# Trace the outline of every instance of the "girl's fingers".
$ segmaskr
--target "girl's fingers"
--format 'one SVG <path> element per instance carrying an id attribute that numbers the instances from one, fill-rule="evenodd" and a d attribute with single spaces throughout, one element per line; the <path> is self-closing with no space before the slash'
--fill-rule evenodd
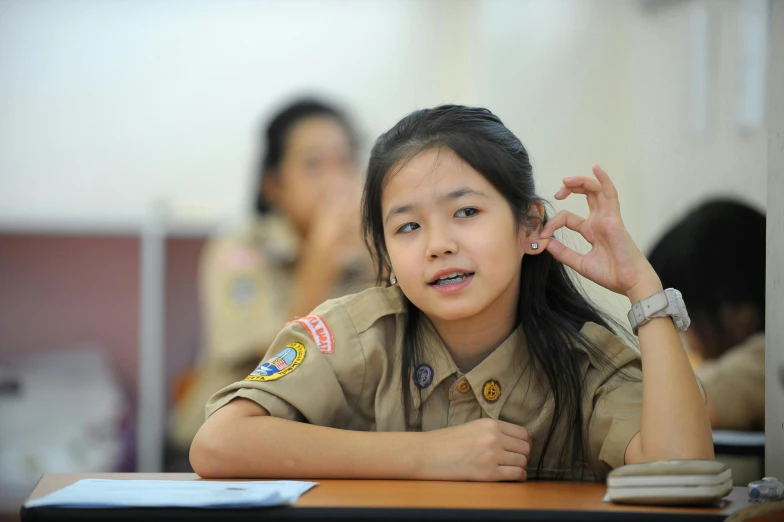
<path id="1" fill-rule="evenodd" d="M 605 198 L 608 200 L 618 200 L 618 194 L 614 184 L 607 173 L 597 165 L 592 165 L 592 171 L 595 177 L 577 176 L 563 178 L 564 187 L 573 189 L 581 187 L 588 191 L 597 193 L 601 195 L 600 201 Z M 559 193 L 563 192 L 563 186 Z"/>
<path id="2" fill-rule="evenodd" d="M 516 466 L 502 466 L 504 465 L 498 467 L 498 473 L 500 481 L 525 481 L 527 478 L 527 474 L 526 470 L 520 467 Z"/>
<path id="3" fill-rule="evenodd" d="M 517 439 L 524 441 L 530 442 L 530 435 L 526 428 L 522 426 L 507 422 L 503 421 L 497 421 L 500 423 L 501 431 L 504 435 Z"/>
<path id="4" fill-rule="evenodd" d="M 574 177 L 567 177 L 563 179 L 564 186 L 571 188 L 581 187 L 588 191 L 597 192 L 602 192 L 602 185 L 597 178 L 593 178 L 584 176 L 576 176 Z"/>
<path id="5" fill-rule="evenodd" d="M 530 457 L 531 450 L 531 446 L 528 441 L 522 440 L 512 437 L 503 437 L 502 447 L 503 446 L 504 451 L 522 454 Z"/>
<path id="6" fill-rule="evenodd" d="M 561 196 L 557 199 L 564 199 L 569 193 L 586 194 L 592 194 L 598 196 L 603 194 L 584 188 L 586 187 L 572 187 L 562 186 L 556 194 L 556 196 Z"/>
<path id="7" fill-rule="evenodd" d="M 579 233 L 581 232 L 580 228 L 585 219 L 569 211 L 560 211 L 549 220 L 540 233 L 540 239 L 549 239 L 556 230 L 565 226 L 570 229 Z"/>
<path id="8" fill-rule="evenodd" d="M 528 459 L 526 455 L 520 453 L 512 452 L 505 451 L 501 456 L 498 464 L 501 466 L 512 466 L 519 467 L 525 469 L 528 463 Z"/>
<path id="9" fill-rule="evenodd" d="M 584 256 L 572 250 L 556 239 L 555 238 L 551 238 L 545 248 L 555 259 L 578 272 L 581 273 L 582 260 Z"/>
<path id="10" fill-rule="evenodd" d="M 613 183 L 607 173 L 597 165 L 593 165 L 592 170 L 598 181 L 601 185 L 601 189 L 604 196 L 610 201 L 614 201 L 617 206 L 618 204 L 618 193 Z"/>
<path id="11" fill-rule="evenodd" d="M 591 212 L 598 211 L 600 208 L 600 199 L 603 195 L 601 193 L 597 193 L 593 191 L 589 191 L 582 187 L 571 188 L 564 186 L 556 193 L 555 198 L 561 200 L 566 199 L 571 193 L 582 194 L 586 195 L 588 205 Z"/>

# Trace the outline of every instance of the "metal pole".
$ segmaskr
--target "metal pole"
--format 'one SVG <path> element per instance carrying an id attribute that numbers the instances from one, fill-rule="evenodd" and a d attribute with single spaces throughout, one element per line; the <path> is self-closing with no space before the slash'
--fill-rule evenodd
<path id="1" fill-rule="evenodd" d="M 136 458 L 136 471 L 141 472 L 161 472 L 163 467 L 163 449 L 165 418 L 165 359 L 164 355 L 165 311 L 166 231 L 166 215 L 163 205 L 154 205 L 146 217 L 142 227 L 140 239 L 140 309 L 139 368 L 137 389 Z"/>
<path id="2" fill-rule="evenodd" d="M 769 118 L 768 149 L 767 219 L 766 292 L 766 351 L 765 370 L 766 374 L 765 475 L 784 479 L 784 323 L 782 319 L 784 315 L 784 0 L 775 0 L 771 4 L 770 52 L 769 56 L 770 72 L 768 79 L 768 114 Z"/>

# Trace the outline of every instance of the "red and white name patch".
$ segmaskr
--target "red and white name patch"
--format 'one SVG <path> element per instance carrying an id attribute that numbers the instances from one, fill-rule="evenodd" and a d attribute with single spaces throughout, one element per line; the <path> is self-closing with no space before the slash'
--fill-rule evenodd
<path id="1" fill-rule="evenodd" d="M 305 328 L 313 341 L 321 352 L 327 354 L 332 354 L 334 351 L 334 339 L 331 331 L 323 317 L 317 314 L 311 314 L 294 320 L 289 323 L 299 323 Z"/>

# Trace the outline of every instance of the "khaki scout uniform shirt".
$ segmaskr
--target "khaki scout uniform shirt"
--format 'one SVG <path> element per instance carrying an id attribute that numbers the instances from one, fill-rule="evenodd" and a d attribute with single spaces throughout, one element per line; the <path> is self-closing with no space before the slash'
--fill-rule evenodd
<path id="1" fill-rule="evenodd" d="M 252 370 L 286 322 L 292 318 L 286 316 L 289 305 L 289 297 L 294 284 L 295 267 L 300 247 L 298 236 L 287 219 L 273 213 L 257 219 L 238 235 L 215 239 L 206 246 L 201 259 L 199 287 L 205 331 L 205 345 L 198 373 L 181 406 L 171 417 L 173 442 L 186 450 L 204 420 L 204 404 L 211 395 L 223 387 L 242 378 Z M 360 291 L 372 285 L 369 259 L 359 259 L 344 274 L 336 286 L 335 297 Z"/>
<path id="2" fill-rule="evenodd" d="M 695 373 L 702 382 L 718 422 L 715 428 L 745 430 L 764 429 L 765 409 L 765 333 L 759 333 L 750 337 L 743 343 L 726 352 L 718 359 L 705 361 L 698 367 Z"/>
<path id="3" fill-rule="evenodd" d="M 400 386 L 401 333 L 405 320 L 403 296 L 398 287 L 370 289 L 358 294 L 327 302 L 314 311 L 326 327 L 320 333 L 333 339 L 333 353 L 323 353 L 311 337 L 319 337 L 298 323 L 289 324 L 277 337 L 268 354 L 269 358 L 244 380 L 230 385 L 214 395 L 207 404 L 207 416 L 237 397 L 249 398 L 262 406 L 273 416 L 341 429 L 387 432 L 413 430 L 411 419 L 405 419 Z M 424 344 L 423 364 L 416 368 L 411 384 L 415 410 L 422 406 L 422 429 L 426 431 L 452 426 L 487 417 L 521 425 L 529 431 L 533 442 L 528 476 L 534 478 L 536 466 L 553 413 L 553 401 L 546 385 L 536 378 L 530 366 L 524 337 L 520 327 L 484 360 L 469 372 L 461 374 L 432 325 L 423 328 Z M 540 479 L 563 473 L 567 477 L 588 480 L 602 480 L 608 470 L 623 465 L 626 446 L 640 429 L 642 393 L 640 356 L 605 329 L 587 322 L 582 332 L 604 349 L 613 367 L 601 372 L 587 354 L 581 358 L 581 370 L 585 384 L 583 434 L 588 448 L 583 462 L 575 463 L 571 470 L 559 468 L 555 463 L 564 452 L 571 452 L 563 440 L 552 440 Z"/>

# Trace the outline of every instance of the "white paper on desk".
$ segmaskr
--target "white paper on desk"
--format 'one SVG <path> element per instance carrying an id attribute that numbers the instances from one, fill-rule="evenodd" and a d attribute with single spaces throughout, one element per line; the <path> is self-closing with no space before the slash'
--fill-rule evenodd
<path id="1" fill-rule="evenodd" d="M 83 479 L 69 486 L 38 499 L 27 502 L 24 506 L 28 508 L 47 506 L 55 507 L 90 508 L 153 507 L 216 508 L 242 508 L 276 506 L 293 504 L 304 493 L 318 484 L 314 482 L 286 481 L 248 481 L 236 482 L 209 481 L 133 480 Z"/>

